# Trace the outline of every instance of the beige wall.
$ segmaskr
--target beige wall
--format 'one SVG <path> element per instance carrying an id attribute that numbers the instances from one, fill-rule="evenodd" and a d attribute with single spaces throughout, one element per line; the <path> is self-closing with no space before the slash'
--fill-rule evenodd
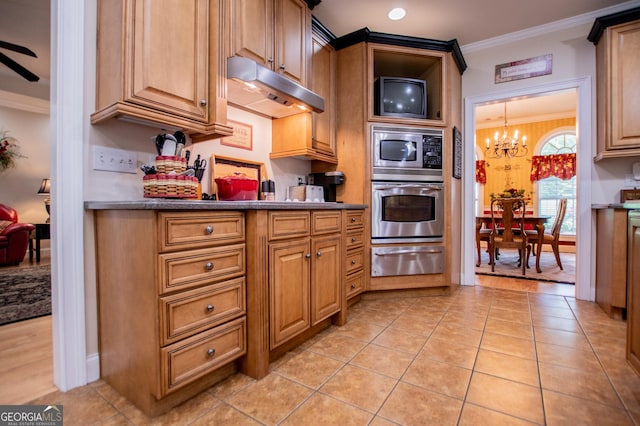
<path id="1" fill-rule="evenodd" d="M 0 172 L 0 203 L 7 205 L 16 209 L 20 222 L 37 223 L 43 223 L 48 216 L 44 206 L 44 196 L 38 195 L 37 192 L 43 178 L 49 178 L 50 168 L 50 136 L 49 115 L 12 108 L 0 106 L 0 129 L 8 131 L 9 135 L 17 139 L 21 153 L 25 157 L 17 159 L 15 167 Z"/>

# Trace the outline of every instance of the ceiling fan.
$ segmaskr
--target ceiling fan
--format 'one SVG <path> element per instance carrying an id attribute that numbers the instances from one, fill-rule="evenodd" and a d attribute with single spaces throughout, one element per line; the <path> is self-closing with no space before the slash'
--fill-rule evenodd
<path id="1" fill-rule="evenodd" d="M 30 82 L 37 82 L 39 79 L 39 77 L 24 67 L 7 56 L 0 52 L 0 62 L 8 67 Z M 26 47 L 2 41 L 0 41 L 0 48 L 9 50 L 37 58 L 37 55 L 32 51 Z"/>

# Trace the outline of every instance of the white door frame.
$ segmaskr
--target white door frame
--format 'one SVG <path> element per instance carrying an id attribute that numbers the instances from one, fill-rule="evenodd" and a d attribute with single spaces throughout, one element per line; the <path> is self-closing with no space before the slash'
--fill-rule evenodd
<path id="1" fill-rule="evenodd" d="M 462 242 L 462 260 L 461 281 L 462 285 L 474 285 L 475 275 L 475 222 L 473 206 L 474 177 L 475 123 L 475 107 L 490 102 L 520 97 L 535 96 L 550 92 L 571 89 L 577 89 L 576 133 L 578 138 L 577 161 L 577 195 L 576 269 L 575 298 L 595 301 L 595 288 L 593 283 L 594 267 L 591 258 L 593 243 L 592 237 L 593 223 L 591 208 L 591 193 L 590 188 L 592 164 L 593 137 L 592 80 L 590 76 L 586 77 L 529 88 L 465 98 L 464 103 L 464 138 L 465 142 L 464 155 L 464 168 L 467 172 L 463 176 L 463 202 L 462 235 L 466 236 Z"/>
<path id="2" fill-rule="evenodd" d="M 86 331 L 84 285 L 83 174 L 84 170 L 83 151 L 86 138 L 85 129 L 88 125 L 89 117 L 85 115 L 85 73 L 84 69 L 85 35 L 85 0 L 51 0 L 51 92 L 50 96 L 51 126 L 51 250 L 53 361 L 54 383 L 63 392 L 87 384 Z"/>

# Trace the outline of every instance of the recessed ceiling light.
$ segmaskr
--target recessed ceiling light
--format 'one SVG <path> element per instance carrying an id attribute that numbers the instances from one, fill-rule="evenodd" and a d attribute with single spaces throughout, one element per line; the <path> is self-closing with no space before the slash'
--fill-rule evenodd
<path id="1" fill-rule="evenodd" d="M 406 13 L 406 10 L 402 8 L 395 8 L 391 10 L 390 10 L 388 14 L 389 19 L 394 20 L 399 20 L 405 17 Z"/>

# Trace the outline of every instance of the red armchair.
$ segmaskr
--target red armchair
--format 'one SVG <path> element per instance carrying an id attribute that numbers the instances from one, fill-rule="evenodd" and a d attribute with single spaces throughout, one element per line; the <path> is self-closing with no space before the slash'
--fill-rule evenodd
<path id="1" fill-rule="evenodd" d="M 22 261 L 25 256 L 31 232 L 35 229 L 35 225 L 24 223 L 18 223 L 18 216 L 16 211 L 10 207 L 0 204 L 0 266 L 11 265 L 16 265 Z"/>

